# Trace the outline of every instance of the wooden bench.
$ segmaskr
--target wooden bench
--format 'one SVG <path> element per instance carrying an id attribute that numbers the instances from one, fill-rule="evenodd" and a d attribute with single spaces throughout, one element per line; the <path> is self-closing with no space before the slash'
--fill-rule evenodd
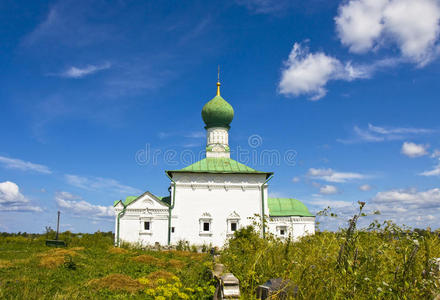
<path id="1" fill-rule="evenodd" d="M 46 240 L 46 246 L 59 247 L 65 247 L 68 245 L 64 242 L 66 241 L 58 240 Z"/>

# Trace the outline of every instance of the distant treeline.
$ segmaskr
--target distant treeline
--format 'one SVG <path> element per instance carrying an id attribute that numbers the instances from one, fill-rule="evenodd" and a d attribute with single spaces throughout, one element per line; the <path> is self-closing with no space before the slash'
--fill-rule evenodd
<path id="1" fill-rule="evenodd" d="M 4 232 L 0 232 L 0 237 L 14 237 L 18 236 L 34 238 L 44 237 L 47 238 L 55 238 L 57 232 L 51 229 L 44 233 L 36 233 L 18 232 L 14 233 Z M 59 232 L 59 237 L 63 236 L 64 237 L 68 236 L 69 237 L 77 237 L 82 238 L 80 237 L 85 236 L 98 235 L 108 237 L 113 237 L 114 235 L 115 234 L 111 231 L 105 232 L 98 231 L 94 233 L 73 233 L 69 231 Z"/>

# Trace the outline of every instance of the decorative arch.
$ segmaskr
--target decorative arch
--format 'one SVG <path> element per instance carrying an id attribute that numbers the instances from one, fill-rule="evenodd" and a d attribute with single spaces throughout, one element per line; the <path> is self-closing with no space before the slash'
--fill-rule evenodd
<path id="1" fill-rule="evenodd" d="M 144 199 L 143 202 L 144 205 L 152 205 L 150 206 L 154 205 L 153 201 L 152 200 L 147 198 L 148 199 Z"/>
<path id="2" fill-rule="evenodd" d="M 206 212 L 204 212 L 201 217 L 202 218 L 207 218 L 212 219 L 212 217 L 210 213 Z"/>
<path id="3" fill-rule="evenodd" d="M 239 214 L 235 211 L 233 211 L 233 212 L 229 214 L 226 221 L 227 221 L 227 234 L 230 235 L 231 235 L 240 228 L 240 221 L 241 219 Z"/>
<path id="4" fill-rule="evenodd" d="M 204 213 L 203 213 L 199 219 L 199 235 L 202 236 L 212 236 L 212 217 L 210 213 L 206 212 Z"/>
<path id="5" fill-rule="evenodd" d="M 228 217 L 228 219 L 240 219 L 240 215 L 235 211 L 234 211 L 230 213 Z"/>

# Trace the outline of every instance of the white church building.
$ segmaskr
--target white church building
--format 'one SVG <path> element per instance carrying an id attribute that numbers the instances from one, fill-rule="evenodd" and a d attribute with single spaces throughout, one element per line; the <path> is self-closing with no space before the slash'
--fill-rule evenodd
<path id="1" fill-rule="evenodd" d="M 229 128 L 234 116 L 234 111 L 231 105 L 220 96 L 220 83 L 217 82 L 217 95 L 202 107 L 202 116 L 207 134 L 206 157 L 182 169 L 164 171 L 170 181 L 169 196 L 159 197 L 147 191 L 140 196 L 128 196 L 124 201 L 120 200 L 114 203 L 115 215 L 115 242 L 118 246 L 122 242 L 137 243 L 145 245 L 174 245 L 181 241 L 186 241 L 193 245 L 202 245 L 223 246 L 236 230 L 249 225 L 256 221 L 261 224 L 263 220 L 266 226 L 260 226 L 264 237 L 268 232 L 282 238 L 291 237 L 295 239 L 307 234 L 315 234 L 315 218 L 303 203 L 293 198 L 268 198 L 268 182 L 274 173 L 255 170 L 230 158 L 230 150 L 228 140 Z"/>

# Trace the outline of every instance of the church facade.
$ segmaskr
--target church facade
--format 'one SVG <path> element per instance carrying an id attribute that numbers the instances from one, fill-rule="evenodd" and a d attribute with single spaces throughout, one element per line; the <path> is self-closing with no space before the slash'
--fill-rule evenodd
<path id="1" fill-rule="evenodd" d="M 115 215 L 115 245 L 121 242 L 138 243 L 144 245 L 174 245 L 181 241 L 186 241 L 193 245 L 209 245 L 221 247 L 239 228 L 258 223 L 263 236 L 270 233 L 282 238 L 291 237 L 295 239 L 307 234 L 315 234 L 315 218 L 303 203 L 293 198 L 268 198 L 268 182 L 274 173 L 255 170 L 230 158 L 229 137 L 230 124 L 234 116 L 234 111 L 231 105 L 220 96 L 220 83 L 217 82 L 217 95 L 202 108 L 202 116 L 207 134 L 206 158 L 179 170 L 168 170 L 164 172 L 170 181 L 169 196 L 159 197 L 147 191 L 139 196 L 129 196 L 124 201 L 120 200 L 114 203 Z M 264 222 L 265 226 L 260 226 Z"/>

